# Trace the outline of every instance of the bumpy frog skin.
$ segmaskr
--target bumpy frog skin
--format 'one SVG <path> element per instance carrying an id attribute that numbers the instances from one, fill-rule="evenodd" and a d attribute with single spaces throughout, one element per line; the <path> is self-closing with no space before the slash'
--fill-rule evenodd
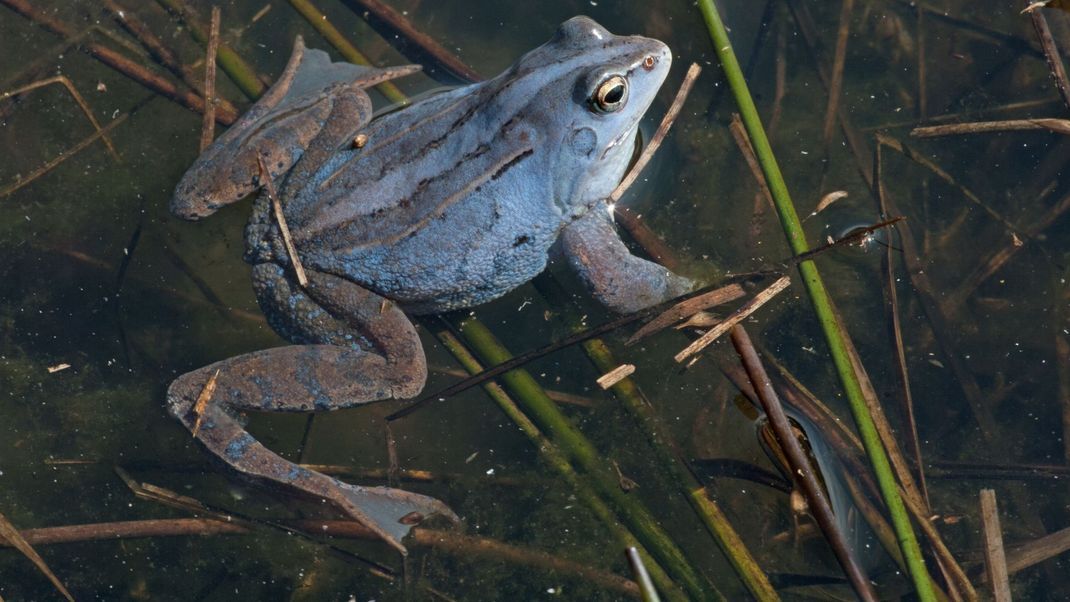
<path id="1" fill-rule="evenodd" d="M 399 490 L 353 486 L 292 464 L 255 442 L 232 415 L 241 411 L 320 411 L 418 395 L 427 375 L 420 339 L 405 313 L 429 313 L 473 306 L 499 297 L 543 271 L 555 241 L 598 299 L 617 312 L 633 311 L 688 291 L 692 282 L 627 252 L 602 202 L 620 180 L 632 155 L 638 123 L 664 80 L 672 60 L 668 47 L 655 39 L 615 36 L 587 17 L 576 17 L 562 24 L 551 41 L 528 53 L 497 78 L 434 95 L 370 121 L 371 103 L 363 88 L 412 71 L 408 68 L 381 70 L 331 62 L 323 51 L 305 50 L 299 38 L 283 76 L 251 110 L 197 159 L 176 188 L 171 211 L 185 219 L 199 219 L 259 188 L 258 156 L 262 158 L 277 186 L 285 218 L 309 283 L 299 286 L 268 197 L 261 194 L 246 232 L 246 260 L 252 264 L 256 296 L 272 327 L 295 344 L 226 359 L 182 376 L 168 390 L 169 408 L 214 453 L 245 475 L 282 483 L 325 500 L 376 531 L 396 548 L 413 523 L 434 513 L 456 519 L 440 501 Z M 193 407 L 205 386 L 218 370 L 215 390 L 198 421 Z"/>

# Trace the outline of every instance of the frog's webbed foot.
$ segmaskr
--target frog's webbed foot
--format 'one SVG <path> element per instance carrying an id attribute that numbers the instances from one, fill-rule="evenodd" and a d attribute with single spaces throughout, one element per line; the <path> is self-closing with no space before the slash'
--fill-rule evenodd
<path id="1" fill-rule="evenodd" d="M 415 329 L 400 310 L 377 295 L 343 279 L 310 270 L 308 287 L 299 290 L 286 276 L 281 266 L 262 264 L 253 269 L 258 295 L 267 313 L 297 340 L 313 343 L 267 349 L 225 360 L 179 377 L 168 390 L 168 407 L 207 448 L 235 469 L 247 475 L 288 486 L 324 500 L 375 531 L 398 550 L 405 551 L 399 540 L 421 519 L 439 514 L 456 522 L 457 518 L 443 503 L 425 496 L 381 487 L 368 488 L 351 485 L 291 463 L 261 445 L 246 432 L 232 414 L 238 411 L 315 411 L 349 407 L 377 400 L 407 398 L 418 394 L 426 376 L 426 364 Z M 195 407 L 207 384 L 214 377 L 216 384 L 204 408 Z"/>
<path id="2" fill-rule="evenodd" d="M 664 267 L 631 254 L 619 236 L 604 206 L 599 205 L 565 228 L 560 238 L 564 251 L 570 263 L 600 302 L 617 313 L 631 313 L 686 293 L 695 288 L 696 282 L 678 275 Z"/>
<path id="3" fill-rule="evenodd" d="M 289 170 L 316 136 L 329 116 L 339 122 L 347 124 L 349 140 L 368 123 L 372 114 L 372 102 L 363 88 L 417 71 L 420 67 L 406 66 L 381 69 L 332 61 L 324 51 L 305 48 L 302 39 L 298 36 L 289 62 L 277 81 L 243 116 L 203 152 L 183 176 L 176 188 L 171 204 L 172 213 L 185 219 L 196 220 L 210 215 L 223 206 L 240 200 L 260 187 L 260 163 L 261 157 L 273 181 Z"/>

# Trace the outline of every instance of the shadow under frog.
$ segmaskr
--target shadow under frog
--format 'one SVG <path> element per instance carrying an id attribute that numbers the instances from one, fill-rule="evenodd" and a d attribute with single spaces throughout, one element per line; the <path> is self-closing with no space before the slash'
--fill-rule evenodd
<path id="1" fill-rule="evenodd" d="M 254 440 L 233 416 L 240 411 L 322 411 L 418 395 L 426 379 L 426 362 L 417 332 L 407 316 L 470 307 L 499 297 L 542 272 L 555 242 L 599 300 L 615 311 L 631 312 L 688 291 L 693 282 L 630 254 L 615 231 L 603 201 L 621 179 L 632 155 L 638 123 L 664 80 L 672 59 L 668 48 L 658 40 L 613 35 L 589 18 L 577 17 L 562 24 L 550 41 L 528 53 L 497 78 L 434 95 L 375 119 L 365 87 L 411 72 L 414 68 L 376 69 L 332 62 L 323 51 L 305 49 L 299 37 L 282 77 L 243 117 L 199 157 L 177 186 L 171 209 L 179 217 L 198 220 L 260 188 L 260 160 L 276 183 L 283 214 L 309 282 L 299 286 L 267 194 L 261 194 L 246 230 L 246 260 L 252 264 L 256 297 L 271 326 L 294 345 L 258 351 L 221 361 L 178 377 L 167 391 L 169 409 L 216 455 L 245 475 L 284 484 L 324 500 L 364 524 L 404 554 L 400 541 L 415 522 L 434 513 L 457 519 L 439 500 L 395 489 L 351 485 L 286 461 Z M 206 384 L 218 373 L 213 395 L 200 413 L 193 409 Z"/>

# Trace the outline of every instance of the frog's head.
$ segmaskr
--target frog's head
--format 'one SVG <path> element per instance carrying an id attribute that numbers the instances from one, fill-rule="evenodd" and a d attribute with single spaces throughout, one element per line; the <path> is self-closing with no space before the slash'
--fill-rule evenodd
<path id="1" fill-rule="evenodd" d="M 578 16 L 563 23 L 550 41 L 521 58 L 511 71 L 513 77 L 538 83 L 538 95 L 530 99 L 524 110 L 549 150 L 556 200 L 566 213 L 578 215 L 606 197 L 621 179 L 634 151 L 634 138 L 638 123 L 649 107 L 669 71 L 671 60 L 670 49 L 660 41 L 644 37 L 614 35 L 588 17 Z"/>

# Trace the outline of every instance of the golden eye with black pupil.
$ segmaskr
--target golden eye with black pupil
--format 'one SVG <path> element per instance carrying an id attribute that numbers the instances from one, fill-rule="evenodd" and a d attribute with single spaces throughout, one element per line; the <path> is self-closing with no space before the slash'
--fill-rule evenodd
<path id="1" fill-rule="evenodd" d="M 595 111 L 603 113 L 609 113 L 614 112 L 623 107 L 627 99 L 628 93 L 628 84 L 626 79 L 619 75 L 613 75 L 598 85 L 591 100 L 592 106 Z"/>

